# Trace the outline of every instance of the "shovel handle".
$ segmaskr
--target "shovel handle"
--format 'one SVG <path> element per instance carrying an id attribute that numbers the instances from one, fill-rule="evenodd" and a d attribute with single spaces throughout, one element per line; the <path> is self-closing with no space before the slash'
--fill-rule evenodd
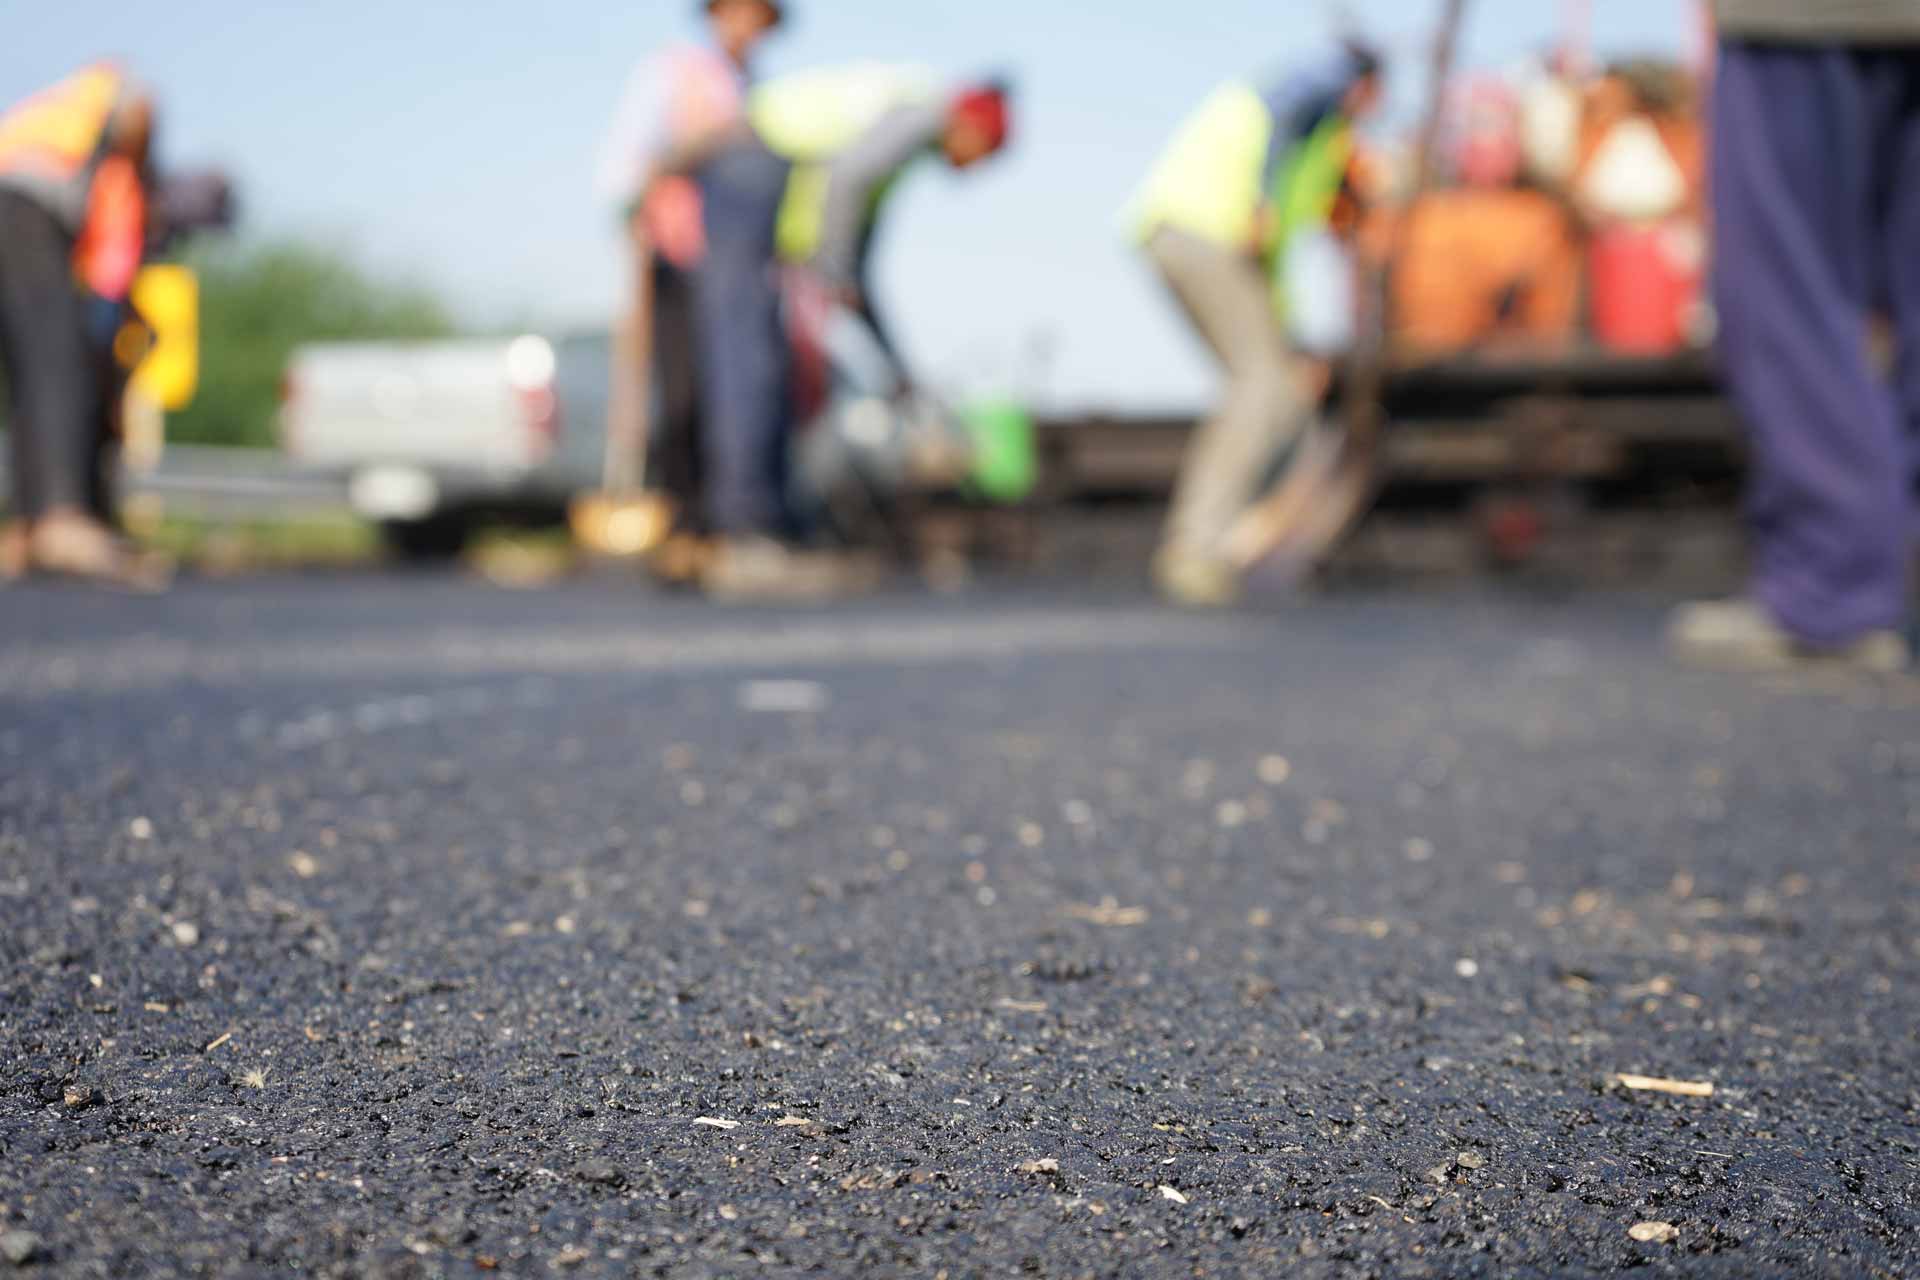
<path id="1" fill-rule="evenodd" d="M 654 249 L 636 227 L 631 308 L 616 327 L 611 350 L 606 453 L 603 463 L 603 489 L 611 494 L 631 494 L 645 489 L 648 451 L 652 428 L 654 329 Z"/>
<path id="2" fill-rule="evenodd" d="M 1445 0 L 1441 24 L 1432 51 L 1430 94 L 1417 146 L 1413 186 L 1406 210 L 1393 223 L 1387 251 L 1370 273 L 1364 298 L 1363 329 L 1354 352 L 1345 389 L 1348 405 L 1349 436 L 1361 465 L 1377 473 L 1386 415 L 1384 398 L 1393 324 L 1393 284 L 1410 239 L 1411 223 L 1420 202 L 1433 186 L 1439 141 L 1445 120 L 1446 101 L 1468 5 L 1466 0 Z"/>

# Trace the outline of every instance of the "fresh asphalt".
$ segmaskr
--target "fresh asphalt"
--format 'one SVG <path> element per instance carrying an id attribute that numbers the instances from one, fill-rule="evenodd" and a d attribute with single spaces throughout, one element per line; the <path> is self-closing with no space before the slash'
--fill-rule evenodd
<path id="1" fill-rule="evenodd" d="M 1550 600 L 1469 588 L 1351 591 L 1307 604 L 1205 618 L 1162 610 L 1137 592 L 988 586 L 951 600 L 906 593 L 835 612 L 722 612 L 600 580 L 517 594 L 458 579 L 388 577 L 192 583 L 154 600 L 31 586 L 0 593 L 0 1275 L 1166 1276 L 1920 1275 L 1920 684 L 1823 676 L 1761 680 L 1677 672 L 1659 654 L 1660 600 L 1617 594 Z M 1622 1073 L 1714 1088 L 1710 1098 L 1624 1089 Z"/>

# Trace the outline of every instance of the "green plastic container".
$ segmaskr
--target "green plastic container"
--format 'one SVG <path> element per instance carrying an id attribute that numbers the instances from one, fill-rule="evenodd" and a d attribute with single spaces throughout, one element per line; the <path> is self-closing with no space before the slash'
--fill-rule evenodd
<path id="1" fill-rule="evenodd" d="M 965 486 L 970 495 L 994 504 L 1011 505 L 1026 501 L 1038 485 L 1039 463 L 1034 419 L 1022 405 L 1009 400 L 978 401 L 961 407 L 959 416 L 970 437 L 974 460 Z"/>

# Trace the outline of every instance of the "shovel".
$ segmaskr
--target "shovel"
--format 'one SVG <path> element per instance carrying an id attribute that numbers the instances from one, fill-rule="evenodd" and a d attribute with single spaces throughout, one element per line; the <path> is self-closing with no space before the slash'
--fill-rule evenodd
<path id="1" fill-rule="evenodd" d="M 601 489 L 577 497 L 569 510 L 569 522 L 576 542 L 592 555 L 615 560 L 645 557 L 665 543 L 673 527 L 674 513 L 670 499 L 646 489 L 648 452 L 652 429 L 653 333 L 653 256 L 649 249 L 638 256 L 634 309 L 617 325 L 611 348 L 607 430 Z"/>

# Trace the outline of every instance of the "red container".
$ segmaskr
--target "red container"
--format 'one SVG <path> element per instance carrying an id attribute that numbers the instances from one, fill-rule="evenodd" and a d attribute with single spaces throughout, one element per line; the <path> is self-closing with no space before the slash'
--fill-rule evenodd
<path id="1" fill-rule="evenodd" d="M 1697 328 L 1704 274 L 1704 245 L 1699 229 L 1689 223 L 1674 223 L 1651 227 L 1621 226 L 1600 230 L 1593 239 L 1589 260 L 1593 330 L 1601 345 L 1624 354 L 1652 356 L 1669 355 L 1688 346 Z"/>

